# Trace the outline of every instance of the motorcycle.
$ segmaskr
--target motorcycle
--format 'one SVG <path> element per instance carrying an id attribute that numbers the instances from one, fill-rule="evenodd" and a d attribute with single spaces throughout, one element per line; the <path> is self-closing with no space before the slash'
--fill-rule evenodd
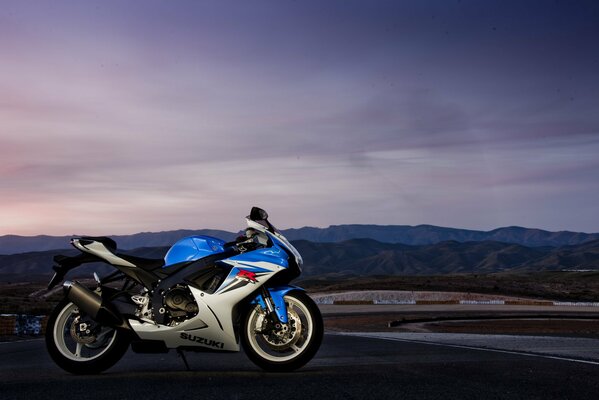
<path id="1" fill-rule="evenodd" d="M 45 339 L 49 354 L 58 366 L 73 374 L 88 374 L 99 373 L 113 366 L 125 353 L 130 346 L 136 353 L 164 353 L 176 348 L 189 370 L 183 351 L 237 352 L 242 347 L 250 360 L 266 371 L 292 371 L 305 365 L 318 352 L 323 336 L 323 322 L 318 308 L 304 290 L 289 283 L 301 274 L 302 256 L 269 221 L 267 212 L 254 206 L 247 218 L 246 232 L 231 243 L 210 236 L 192 236 L 181 239 L 170 248 L 163 259 L 147 259 L 119 253 L 115 241 L 106 237 L 78 237 L 71 239 L 71 244 L 82 253 L 73 257 L 55 256 L 54 275 L 49 284 L 48 290 L 63 281 L 69 271 L 83 264 L 101 261 L 114 266 L 117 270 L 101 279 L 94 273 L 96 287 L 93 291 L 78 281 L 64 281 L 63 288 L 65 297 L 54 309 L 48 320 Z"/>

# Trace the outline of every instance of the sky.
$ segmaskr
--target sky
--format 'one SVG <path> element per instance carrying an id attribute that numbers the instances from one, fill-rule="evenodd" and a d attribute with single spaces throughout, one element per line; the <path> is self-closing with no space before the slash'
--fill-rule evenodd
<path id="1" fill-rule="evenodd" d="M 599 7 L 597 1 L 285 1 L 8 1 L 0 6 L 0 234 L 120 234 L 188 228 L 241 229 L 252 205 L 264 207 L 279 228 L 341 224 L 426 224 L 484 230 L 514 225 L 545 229 L 599 232 Z"/>

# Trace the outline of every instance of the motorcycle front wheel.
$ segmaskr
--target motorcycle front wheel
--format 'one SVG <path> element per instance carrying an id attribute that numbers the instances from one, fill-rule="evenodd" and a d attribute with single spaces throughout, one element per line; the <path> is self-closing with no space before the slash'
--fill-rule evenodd
<path id="1" fill-rule="evenodd" d="M 45 335 L 46 347 L 51 357 L 58 366 L 67 371 L 74 374 L 92 374 L 99 373 L 113 366 L 126 352 L 130 341 L 127 333 L 110 327 L 101 326 L 79 311 L 78 306 L 64 298 L 55 308 L 49 318 Z"/>
<path id="2" fill-rule="evenodd" d="M 258 305 L 253 306 L 246 315 L 241 330 L 242 345 L 249 359 L 263 369 L 269 371 L 290 371 L 300 368 L 313 358 L 321 344 L 323 336 L 323 321 L 318 307 L 308 295 L 300 291 L 293 291 L 284 296 L 288 314 L 288 323 L 277 328 L 269 319 L 265 311 Z"/>

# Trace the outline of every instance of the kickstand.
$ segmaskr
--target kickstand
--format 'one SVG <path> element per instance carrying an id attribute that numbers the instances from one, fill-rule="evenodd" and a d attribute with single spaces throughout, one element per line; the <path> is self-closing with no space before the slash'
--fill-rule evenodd
<path id="1" fill-rule="evenodd" d="M 186 367 L 187 371 L 190 371 L 190 368 L 184 353 L 182 350 L 178 349 L 177 350 L 178 355 L 182 358 L 182 359 Z"/>

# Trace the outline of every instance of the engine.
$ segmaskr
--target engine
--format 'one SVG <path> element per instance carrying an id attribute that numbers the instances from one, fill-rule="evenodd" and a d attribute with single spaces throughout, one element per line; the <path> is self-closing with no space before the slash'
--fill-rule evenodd
<path id="1" fill-rule="evenodd" d="M 167 324 L 171 325 L 175 325 L 198 314 L 198 306 L 192 294 L 187 286 L 181 285 L 176 285 L 168 290 L 164 295 L 163 300 L 164 308 L 167 315 Z"/>

